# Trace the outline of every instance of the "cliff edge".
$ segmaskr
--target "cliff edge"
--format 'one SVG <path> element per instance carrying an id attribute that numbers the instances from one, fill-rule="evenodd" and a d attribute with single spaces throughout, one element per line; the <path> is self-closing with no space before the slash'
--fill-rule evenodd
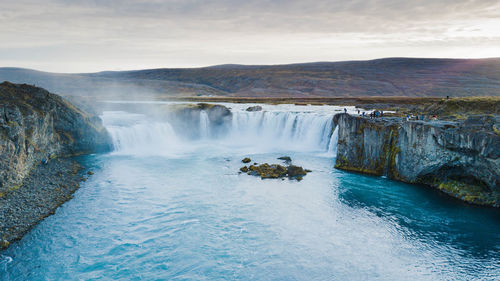
<path id="1" fill-rule="evenodd" d="M 371 119 L 359 116 L 354 116 L 346 114 L 337 114 L 333 119 L 339 127 L 338 149 L 335 168 L 351 171 L 381 176 L 409 183 L 423 184 L 434 187 L 452 196 L 470 203 L 499 207 L 500 203 L 500 138 L 499 131 L 500 125 L 499 118 L 491 115 L 473 116 L 461 121 L 406 121 L 396 117 L 392 118 L 388 117 Z"/>
<path id="2" fill-rule="evenodd" d="M 18 239 L 32 226 L 44 217 L 49 215 L 61 204 L 68 199 L 76 189 L 81 178 L 78 172 L 81 168 L 76 162 L 67 157 L 79 155 L 112 150 L 111 138 L 98 117 L 87 113 L 78 109 L 62 98 L 43 89 L 25 84 L 20 85 L 5 82 L 0 84 L 0 248 L 8 246 L 9 241 Z"/>

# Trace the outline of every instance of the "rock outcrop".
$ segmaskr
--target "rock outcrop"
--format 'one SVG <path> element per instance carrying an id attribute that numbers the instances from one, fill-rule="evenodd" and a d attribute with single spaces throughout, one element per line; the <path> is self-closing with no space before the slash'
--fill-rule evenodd
<path id="1" fill-rule="evenodd" d="M 372 119 L 344 114 L 338 114 L 333 118 L 339 128 L 336 168 L 379 176 L 385 175 L 389 178 L 405 182 L 429 185 L 437 188 L 450 195 L 470 203 L 496 206 L 500 206 L 500 153 L 499 118 L 491 116 L 474 116 L 464 121 L 404 121 L 399 118 L 382 118 Z"/>
<path id="2" fill-rule="evenodd" d="M 99 152 L 109 151 L 112 147 L 111 139 L 98 117 L 89 114 L 78 109 L 60 97 L 43 89 L 25 84 L 21 85 L 5 82 L 0 85 L 0 196 L 4 195 L 11 190 L 18 188 L 22 183 L 23 179 L 35 165 L 50 158 L 62 157 Z"/>
<path id="3" fill-rule="evenodd" d="M 266 163 L 260 164 L 255 163 L 252 165 L 240 167 L 240 172 L 247 173 L 248 175 L 259 176 L 263 179 L 274 178 L 282 178 L 286 177 L 300 181 L 308 173 L 312 171 L 299 166 L 291 165 L 291 158 L 287 156 L 279 157 L 280 160 L 285 160 L 287 166 L 283 166 L 279 164 L 270 164 Z M 241 162 L 246 163 L 252 162 L 250 158 L 245 158 Z"/>
<path id="4" fill-rule="evenodd" d="M 207 126 L 210 126 L 211 132 L 214 136 L 227 132 L 229 124 L 231 124 L 232 116 L 230 109 L 223 105 L 202 103 L 193 104 L 191 103 L 183 103 L 179 104 L 169 105 L 161 109 L 161 118 L 165 118 L 172 125 L 176 131 L 193 138 L 199 137 L 200 131 L 198 129 L 202 120 L 203 113 L 206 117 Z M 197 126 L 195 130 L 191 130 L 192 126 Z"/>

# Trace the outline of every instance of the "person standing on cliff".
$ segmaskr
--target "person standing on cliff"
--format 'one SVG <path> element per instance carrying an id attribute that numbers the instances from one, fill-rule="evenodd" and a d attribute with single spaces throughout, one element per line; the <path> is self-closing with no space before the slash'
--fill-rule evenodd
<path id="1" fill-rule="evenodd" d="M 344 113 L 347 114 L 347 110 L 348 109 L 344 108 Z"/>

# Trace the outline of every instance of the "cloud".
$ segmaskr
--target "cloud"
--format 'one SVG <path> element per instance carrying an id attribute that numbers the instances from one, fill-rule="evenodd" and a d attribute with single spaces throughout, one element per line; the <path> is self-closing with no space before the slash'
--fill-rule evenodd
<path id="1" fill-rule="evenodd" d="M 147 0 L 143 1 L 121 0 L 48 0 L 43 2 L 30 0 L 5 0 L 0 11 L 0 33 L 2 37 L 0 48 L 0 65 L 39 66 L 47 70 L 82 71 L 123 68 L 186 66 L 225 63 L 282 63 L 298 61 L 360 59 L 402 55 L 435 56 L 452 48 L 457 56 L 471 56 L 471 41 L 478 42 L 477 49 L 490 50 L 485 55 L 500 56 L 493 51 L 500 39 L 500 3 L 495 0 L 490 1 L 414 0 L 403 1 L 387 0 L 336 0 L 299 1 L 295 0 L 259 0 L 255 1 L 223 0 L 204 1 L 200 0 Z"/>

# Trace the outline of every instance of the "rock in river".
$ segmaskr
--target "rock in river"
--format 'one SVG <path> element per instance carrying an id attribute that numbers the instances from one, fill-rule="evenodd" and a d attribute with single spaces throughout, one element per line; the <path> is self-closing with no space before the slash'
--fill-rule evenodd
<path id="1" fill-rule="evenodd" d="M 253 112 L 257 111 L 261 111 L 262 109 L 262 107 L 258 105 L 256 106 L 252 106 L 247 108 L 246 111 Z"/>
<path id="2" fill-rule="evenodd" d="M 241 160 L 243 161 L 241 162 L 246 163 L 250 163 L 251 161 L 251 159 L 247 157 Z"/>

